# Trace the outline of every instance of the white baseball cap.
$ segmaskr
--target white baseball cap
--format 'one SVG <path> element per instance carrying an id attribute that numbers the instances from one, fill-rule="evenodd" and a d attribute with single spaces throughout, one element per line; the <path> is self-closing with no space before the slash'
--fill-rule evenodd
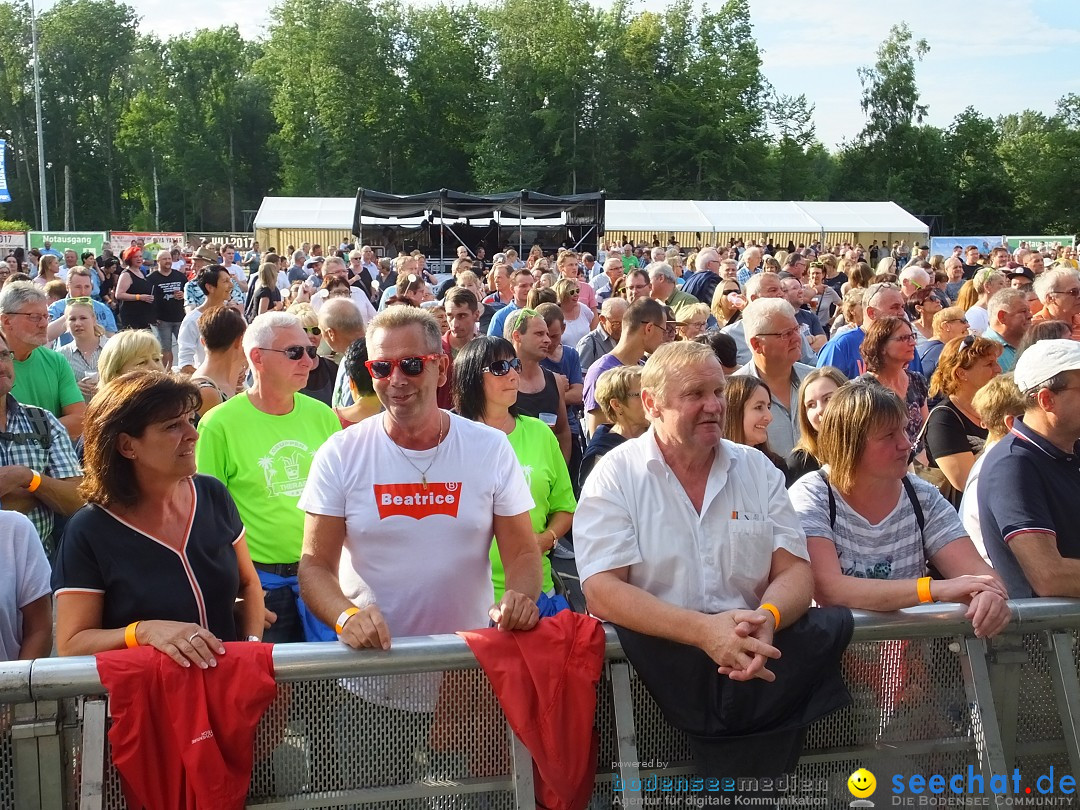
<path id="1" fill-rule="evenodd" d="M 1080 343 L 1071 339 L 1052 339 L 1038 341 L 1028 348 L 1017 360 L 1014 371 L 1014 380 L 1018 388 L 1023 392 L 1031 391 L 1060 373 L 1072 370 L 1080 370 Z"/>

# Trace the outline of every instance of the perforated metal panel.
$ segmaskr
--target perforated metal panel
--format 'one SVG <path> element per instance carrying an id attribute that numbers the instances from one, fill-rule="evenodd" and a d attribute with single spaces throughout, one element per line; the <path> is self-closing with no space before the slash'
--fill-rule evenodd
<path id="1" fill-rule="evenodd" d="M 257 731 L 249 807 L 369 807 L 381 810 L 497 810 L 514 808 L 512 752 L 505 721 L 483 673 L 472 669 L 435 676 L 389 676 L 283 684 Z M 954 773 L 979 765 L 984 733 L 965 686 L 961 660 L 963 646 L 952 639 L 859 643 L 850 647 L 843 664 L 853 703 L 810 728 L 792 795 L 811 795 L 824 799 L 829 807 L 849 804 L 846 777 L 860 766 L 883 774 Z M 1016 765 L 1026 774 L 1069 771 L 1056 697 L 1049 675 L 1045 635 L 1029 635 L 1013 646 L 1020 651 L 1020 709 L 1017 719 Z M 630 686 L 637 760 L 666 775 L 689 774 L 690 751 L 684 737 L 667 724 L 641 683 L 631 675 Z M 613 807 L 612 773 L 619 759 L 612 687 L 605 677 L 599 685 L 596 724 L 599 735 L 597 780 L 589 810 Z M 62 745 L 63 773 L 56 776 L 65 786 L 69 807 L 77 807 L 81 736 L 75 701 L 65 701 Z M 0 705 L 0 810 L 14 809 L 16 789 L 10 733 L 5 727 L 13 708 Z M 125 807 L 116 772 L 110 767 L 105 775 L 102 808 Z M 667 806 L 689 806 L 684 793 L 662 797 Z"/>

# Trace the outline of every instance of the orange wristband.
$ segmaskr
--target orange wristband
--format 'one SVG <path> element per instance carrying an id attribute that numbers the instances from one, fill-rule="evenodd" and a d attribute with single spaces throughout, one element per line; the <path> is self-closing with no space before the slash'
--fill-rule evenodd
<path id="1" fill-rule="evenodd" d="M 930 587 L 931 585 L 931 577 L 928 576 L 917 579 L 917 591 L 920 603 L 931 603 L 935 601 L 932 596 Z"/>
<path id="2" fill-rule="evenodd" d="M 779 609 L 771 603 L 763 603 L 758 609 L 764 609 L 773 615 L 775 623 L 774 627 L 778 629 L 781 622 L 781 615 Z"/>
<path id="3" fill-rule="evenodd" d="M 33 493 L 40 487 L 42 480 L 40 473 L 31 469 L 32 479 L 27 488 L 28 492 Z"/>
<path id="4" fill-rule="evenodd" d="M 140 646 L 136 636 L 136 631 L 137 627 L 140 622 L 136 621 L 128 625 L 125 630 L 125 643 L 127 648 L 132 648 Z"/>
<path id="5" fill-rule="evenodd" d="M 348 619 L 360 611 L 360 608 L 353 606 L 342 611 L 335 623 L 335 632 L 339 635 L 343 632 L 344 626 Z"/>

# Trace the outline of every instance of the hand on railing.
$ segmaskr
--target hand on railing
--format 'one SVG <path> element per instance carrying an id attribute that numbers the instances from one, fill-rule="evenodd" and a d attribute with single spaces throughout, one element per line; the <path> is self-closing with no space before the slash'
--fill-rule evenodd
<path id="1" fill-rule="evenodd" d="M 135 631 L 139 645 L 149 645 L 167 655 L 183 667 L 188 667 L 193 663 L 204 669 L 218 665 L 213 654 L 225 655 L 225 649 L 221 641 L 212 633 L 196 624 L 159 620 L 139 621 Z"/>
<path id="2" fill-rule="evenodd" d="M 489 618 L 502 630 L 528 630 L 534 627 L 539 621 L 539 612 L 536 602 L 525 595 L 515 591 L 507 590 L 499 601 L 489 609 Z"/>
<path id="3" fill-rule="evenodd" d="M 384 618 L 376 604 L 370 603 L 348 618 L 338 636 L 340 641 L 355 649 L 378 649 L 389 650 L 391 645 L 391 635 Z"/>
<path id="4" fill-rule="evenodd" d="M 997 578 L 985 575 L 965 575 L 944 580 L 935 580 L 930 583 L 931 594 L 935 602 L 957 602 L 967 604 L 969 608 L 964 615 L 971 621 L 976 637 L 987 638 L 997 635 L 1009 624 L 1011 613 L 1007 600 L 1007 593 L 1002 583 Z"/>

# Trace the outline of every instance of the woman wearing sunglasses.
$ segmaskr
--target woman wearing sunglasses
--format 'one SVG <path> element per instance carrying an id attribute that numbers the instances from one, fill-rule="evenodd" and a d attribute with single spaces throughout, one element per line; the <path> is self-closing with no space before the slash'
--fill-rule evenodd
<path id="1" fill-rule="evenodd" d="M 299 392 L 322 402 L 328 406 L 332 406 L 334 386 L 337 378 L 338 365 L 327 357 L 316 355 L 314 367 L 310 370 L 307 384 Z M 322 341 L 321 330 L 319 326 L 319 317 L 309 303 L 290 306 L 288 312 L 298 317 L 312 347 L 318 349 Z M 345 283 L 344 287 L 351 297 L 351 288 Z"/>
<path id="2" fill-rule="evenodd" d="M 499 337 L 479 337 L 468 343 L 459 353 L 454 363 L 452 388 L 455 407 L 460 416 L 494 427 L 506 434 L 519 462 L 527 472 L 526 476 L 535 505 L 530 513 L 535 540 L 542 555 L 543 573 L 542 591 L 537 603 L 541 617 L 570 608 L 564 597 L 555 593 L 548 553 L 553 549 L 558 539 L 570 529 L 576 505 L 568 469 L 554 433 L 541 420 L 519 414 L 517 404 L 519 376 L 521 365 L 510 342 Z M 504 574 L 497 548 L 493 543 L 490 556 L 496 600 L 501 598 L 504 587 Z"/>

